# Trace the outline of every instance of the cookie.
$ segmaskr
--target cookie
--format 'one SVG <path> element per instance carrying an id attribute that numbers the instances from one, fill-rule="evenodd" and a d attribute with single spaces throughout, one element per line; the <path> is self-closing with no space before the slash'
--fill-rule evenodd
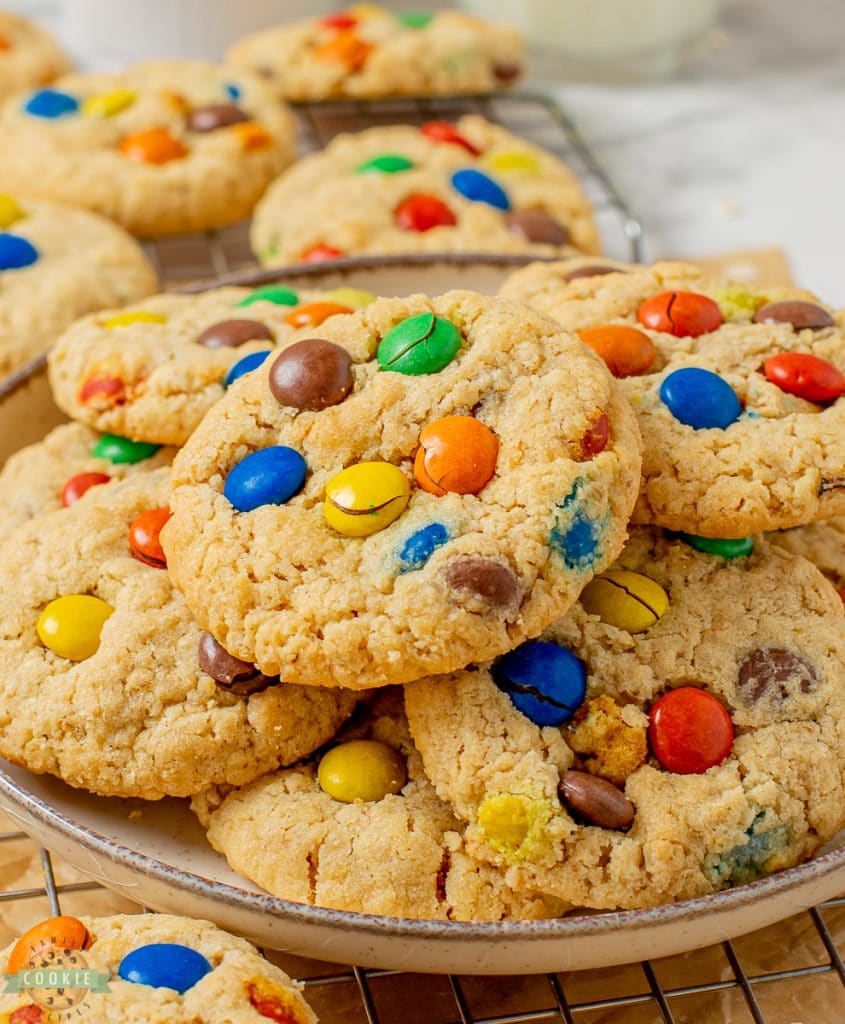
<path id="1" fill-rule="evenodd" d="M 170 464 L 175 453 L 174 449 L 134 441 L 113 435 L 103 435 L 82 424 L 70 423 L 54 428 L 43 440 L 19 450 L 8 459 L 0 471 L 0 519 L 7 534 L 18 526 L 42 514 L 73 505 L 93 487 Z"/>
<path id="2" fill-rule="evenodd" d="M 299 325 L 318 328 L 325 318 L 340 312 L 350 312 L 374 299 L 373 295 L 350 288 L 339 288 L 332 292 L 295 291 L 279 284 L 254 289 L 227 287 L 189 296 L 170 294 L 158 295 L 136 306 L 89 317 L 74 324 L 52 348 L 49 363 L 51 384 L 56 402 L 69 415 L 96 428 L 155 443 L 182 445 L 231 382 L 266 358 L 274 344 L 288 338 Z"/>
<path id="3" fill-rule="evenodd" d="M 294 127 L 291 117 L 266 84 L 247 73 L 236 73 L 204 62 L 165 60 L 138 64 L 124 71 L 66 75 L 50 87 L 9 99 L 0 113 L 0 129 L 5 143 L 0 157 L 0 188 L 82 206 L 112 218 L 134 234 L 146 236 L 201 230 L 230 224 L 247 217 L 269 183 L 294 158 Z"/>
<path id="4" fill-rule="evenodd" d="M 515 892 L 504 883 L 504 871 L 475 862 L 465 851 L 462 839 L 463 827 L 446 804 L 439 800 L 423 771 L 421 760 L 408 734 L 401 693 L 387 689 L 340 734 L 320 759 L 266 776 L 244 788 L 227 793 L 215 788 L 194 798 L 192 806 L 207 829 L 209 841 L 235 869 L 276 896 L 299 903 L 355 912 L 409 918 L 488 921 L 559 916 L 566 909 L 557 899 Z"/>
<path id="5" fill-rule="evenodd" d="M 118 1021 L 134 1024 L 184 1024 L 201 1021 L 207 1024 L 262 1024 L 268 1019 L 287 1024 L 317 1024 L 317 1018 L 301 994 L 300 987 L 283 970 L 265 960 L 250 943 L 227 933 L 206 921 L 161 914 L 139 914 L 97 918 L 56 917 L 40 922 L 0 953 L 0 961 L 9 975 L 27 971 L 47 974 L 51 971 L 91 971 L 96 977 L 79 978 L 89 985 L 76 988 L 36 987 L 13 994 L 0 994 L 0 1019 L 9 1024 L 45 1024 L 52 1019 L 78 1017 L 94 1024 Z"/>
<path id="6" fill-rule="evenodd" d="M 845 518 L 841 517 L 835 519 L 819 522 L 770 535 L 769 541 L 793 553 L 809 560 L 829 578 L 845 602 Z"/>
<path id="7" fill-rule="evenodd" d="M 502 289 L 501 296 L 524 301 L 554 317 L 604 356 L 636 412 L 644 443 L 643 484 L 632 521 L 715 538 L 741 538 L 760 531 L 786 528 L 845 514 L 845 313 L 827 307 L 809 292 L 787 287 L 765 288 L 707 278 L 691 265 L 666 263 L 582 276 L 587 263 L 533 265 L 514 274 Z"/>
<path id="8" fill-rule="evenodd" d="M 336 137 L 323 151 L 305 158 L 276 181 L 257 208 L 251 231 L 252 248 L 260 262 L 271 265 L 370 253 L 442 252 L 493 252 L 556 255 L 577 250 L 593 253 L 599 250 L 599 238 L 591 207 L 573 173 L 556 157 L 477 115 L 461 117 L 454 125 L 436 120 L 419 127 L 394 125 Z"/>
<path id="9" fill-rule="evenodd" d="M 761 540 L 750 554 L 734 558 L 705 554 L 657 530 L 636 529 L 614 569 L 590 582 L 571 611 L 543 634 L 493 663 L 406 686 L 407 713 L 412 734 L 437 792 L 466 822 L 469 854 L 506 869 L 507 883 L 592 908 L 641 907 L 706 894 L 799 862 L 836 833 L 845 821 L 845 625 L 842 606 L 831 586 L 811 564 Z"/>
<path id="10" fill-rule="evenodd" d="M 0 100 L 27 88 L 46 84 L 69 69 L 69 61 L 53 38 L 46 32 L 32 22 L 4 10 L 0 14 Z"/>
<path id="11" fill-rule="evenodd" d="M 610 563 L 622 546 L 639 474 L 639 442 L 631 412 L 600 360 L 547 317 L 463 290 L 435 298 L 380 299 L 355 314 L 334 316 L 318 328 L 297 331 L 277 356 L 237 383 L 208 414 L 174 461 L 173 517 L 162 536 L 172 576 L 198 619 L 232 654 L 299 683 L 357 688 L 402 682 L 500 653 L 543 629 L 571 604 L 590 577 Z"/>
<path id="12" fill-rule="evenodd" d="M 510 86 L 521 76 L 525 61 L 524 45 L 518 33 L 507 25 L 490 23 L 457 11 L 392 13 L 373 4 L 359 4 L 327 15 L 264 29 L 234 43 L 226 57 L 227 64 L 263 76 L 282 98 L 298 102 L 339 98 L 382 98 L 391 96 L 484 93 Z"/>
<path id="13" fill-rule="evenodd" d="M 94 489 L 73 507 L 50 513 L 23 525 L 0 550 L 0 601 L 5 609 L 0 634 L 0 755 L 35 772 L 54 774 L 75 786 L 105 795 L 154 799 L 190 795 L 213 783 L 243 784 L 281 764 L 292 763 L 330 738 L 355 705 L 356 696 L 346 691 L 283 685 L 232 658 L 194 623 L 180 595 L 170 583 L 158 535 L 167 515 L 169 471 L 165 468 Z"/>
<path id="14" fill-rule="evenodd" d="M 96 214 L 55 203 L 0 194 L 0 378 L 47 350 L 57 336 L 77 318 L 92 311 L 139 300 L 156 290 L 156 274 L 139 245 L 122 229 Z"/>

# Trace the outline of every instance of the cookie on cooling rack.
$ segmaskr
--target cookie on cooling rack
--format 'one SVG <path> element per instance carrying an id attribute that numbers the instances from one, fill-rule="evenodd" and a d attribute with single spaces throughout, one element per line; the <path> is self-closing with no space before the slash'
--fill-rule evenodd
<path id="1" fill-rule="evenodd" d="M 396 13 L 366 2 L 323 16 L 264 29 L 236 42 L 226 55 L 227 64 L 263 76 L 282 98 L 298 102 L 339 98 L 375 99 L 396 96 L 484 93 L 510 86 L 521 76 L 525 61 L 524 44 L 514 28 L 485 21 L 458 11 Z"/>
<path id="2" fill-rule="evenodd" d="M 513 274 L 500 296 L 525 302 L 552 315 L 604 357 L 636 412 L 644 444 L 643 485 L 632 520 L 711 537 L 741 538 L 759 531 L 786 528 L 845 513 L 845 313 L 826 306 L 809 292 L 787 287 L 765 288 L 708 278 L 692 265 L 664 263 L 649 267 L 609 267 L 606 273 L 583 275 L 584 262 L 536 264 Z"/>
<path id="3" fill-rule="evenodd" d="M 69 61 L 58 45 L 48 33 L 30 21 L 4 10 L 0 14 L 0 100 L 27 88 L 46 84 L 68 69 Z"/>
<path id="4" fill-rule="evenodd" d="M 544 315 L 461 290 L 435 298 L 380 299 L 354 314 L 334 316 L 316 331 L 305 327 L 212 408 L 174 462 L 173 516 L 163 535 L 170 572 L 198 620 L 236 656 L 302 683 L 355 688 L 401 682 L 501 653 L 549 624 L 571 604 L 590 577 L 609 564 L 621 548 L 639 477 L 639 444 L 632 413 L 600 360 Z"/>
<path id="5" fill-rule="evenodd" d="M 437 793 L 468 823 L 466 838 L 469 854 L 506 869 L 507 883 L 593 908 L 640 907 L 709 893 L 799 862 L 836 833 L 845 821 L 845 625 L 842 606 L 831 585 L 810 563 L 759 540 L 752 552 L 734 557 L 706 554 L 654 530 L 639 528 L 611 570 L 591 581 L 570 613 L 539 636 L 490 664 L 406 686 L 406 707 L 412 734 Z"/>
<path id="6" fill-rule="evenodd" d="M 47 350 L 59 333 L 77 318 L 94 310 L 138 300 L 156 290 L 156 275 L 139 245 L 123 230 L 100 216 L 62 204 L 0 194 L 0 378 Z"/>
<path id="7" fill-rule="evenodd" d="M 492 921 L 560 916 L 566 908 L 559 900 L 526 892 L 518 893 L 505 884 L 503 870 L 476 862 L 465 851 L 462 836 L 464 826 L 434 792 L 408 733 L 400 690 L 386 689 L 346 727 L 319 759 L 265 777 L 238 791 L 211 790 L 194 798 L 193 807 L 208 832 L 209 841 L 235 869 L 276 896 L 300 903 L 362 913 L 411 918 Z"/>
<path id="8" fill-rule="evenodd" d="M 154 1021 L 158 1024 L 181 1024 L 185 1021 L 201 1021 L 212 1024 L 261 1024 L 268 1019 L 285 1024 L 317 1024 L 317 1018 L 305 1001 L 298 986 L 283 970 L 267 961 L 250 943 L 227 933 L 206 921 L 161 914 L 140 914 L 95 918 L 54 917 L 41 922 L 0 953 L 0 962 L 8 976 L 25 971 L 90 971 L 95 977 L 92 987 L 90 973 L 77 988 L 36 987 L 16 993 L 0 993 L 0 1019 L 9 1024 L 47 1024 L 49 1020 L 81 1018 L 92 1024 L 120 1021 Z"/>
<path id="9" fill-rule="evenodd" d="M 558 158 L 477 115 L 461 117 L 455 124 L 436 120 L 418 127 L 394 125 L 336 137 L 323 151 L 306 157 L 277 180 L 257 208 L 251 231 L 252 249 L 263 264 L 278 265 L 358 254 L 424 252 L 492 252 L 555 255 L 576 250 L 598 252 L 600 238 L 590 205 L 573 173 Z"/>
<path id="10" fill-rule="evenodd" d="M 0 755 L 37 772 L 54 774 L 72 785 L 105 795 L 154 799 L 190 795 L 213 783 L 242 784 L 283 764 L 292 763 L 329 739 L 352 710 L 358 696 L 343 690 L 286 685 L 233 658 L 195 624 L 182 598 L 170 582 L 158 534 L 168 515 L 169 471 L 165 468 L 93 489 L 72 507 L 44 515 L 20 527 L 0 550 L 0 603 L 5 610 L 0 628 Z"/>
<path id="11" fill-rule="evenodd" d="M 833 583 L 845 602 L 845 516 L 823 521 L 772 534 L 767 538 L 773 543 L 807 559 L 817 566 Z"/>
<path id="12" fill-rule="evenodd" d="M 325 319 L 339 313 L 350 313 L 374 300 L 374 295 L 344 286 L 329 292 L 297 291 L 275 283 L 254 289 L 227 287 L 189 296 L 170 294 L 157 295 L 134 307 L 91 316 L 74 324 L 55 344 L 49 359 L 50 378 L 56 403 L 72 417 L 99 429 L 154 443 L 183 444 L 207 412 L 233 381 L 256 367 L 300 326 L 318 329 Z"/>
<path id="13" fill-rule="evenodd" d="M 135 234 L 148 236 L 206 229 L 231 224 L 246 217 L 273 177 L 293 160 L 294 152 L 294 121 L 266 84 L 252 76 L 201 62 L 170 60 L 143 63 L 122 71 L 66 75 L 50 87 L 9 99 L 0 113 L 0 131 L 5 142 L 0 153 L 0 189 L 31 194 L 86 207 L 114 219 Z"/>

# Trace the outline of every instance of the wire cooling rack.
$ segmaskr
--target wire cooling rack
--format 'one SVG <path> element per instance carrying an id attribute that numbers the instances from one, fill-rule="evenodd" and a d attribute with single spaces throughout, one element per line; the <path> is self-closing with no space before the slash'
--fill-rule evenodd
<path id="1" fill-rule="evenodd" d="M 359 131 L 372 126 L 399 123 L 418 125 L 433 119 L 453 120 L 466 114 L 477 113 L 559 156 L 577 175 L 593 208 L 602 236 L 604 251 L 609 257 L 640 263 L 643 258 L 644 228 L 583 139 L 568 113 L 552 98 L 541 94 L 517 92 L 493 96 L 452 97 L 423 99 L 407 98 L 371 101 L 326 101 L 296 107 L 301 155 L 323 148 L 339 132 Z M 187 280 L 210 278 L 256 265 L 249 247 L 247 222 L 226 229 L 153 240 L 144 246 L 165 285 L 176 285 Z"/>

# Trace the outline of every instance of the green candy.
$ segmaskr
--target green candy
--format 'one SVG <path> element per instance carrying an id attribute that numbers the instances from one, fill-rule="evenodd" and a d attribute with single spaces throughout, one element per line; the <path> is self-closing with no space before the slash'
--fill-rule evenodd
<path id="1" fill-rule="evenodd" d="M 420 11 L 399 12 L 396 16 L 397 20 L 403 25 L 408 28 L 417 29 L 425 28 L 432 20 L 434 16 L 432 13 Z"/>
<path id="2" fill-rule="evenodd" d="M 296 292 L 282 285 L 269 284 L 256 289 L 237 303 L 237 307 L 245 307 L 259 301 L 266 301 L 274 304 L 293 307 L 299 305 L 299 298 Z"/>
<path id="3" fill-rule="evenodd" d="M 698 551 L 730 559 L 747 556 L 752 553 L 754 546 L 753 537 L 730 539 L 702 537 L 695 535 L 680 533 L 681 539 Z"/>
<path id="4" fill-rule="evenodd" d="M 91 453 L 94 457 L 105 458 L 115 464 L 134 464 L 149 458 L 159 451 L 160 445 L 143 442 L 133 441 L 127 438 L 111 434 L 104 434 L 92 448 Z"/>
<path id="5" fill-rule="evenodd" d="M 414 168 L 414 162 L 404 156 L 397 154 L 382 154 L 360 164 L 356 169 L 357 174 L 379 173 L 392 174 Z"/>
<path id="6" fill-rule="evenodd" d="M 398 324 L 385 335 L 378 347 L 377 358 L 380 369 L 398 372 L 408 375 L 421 375 L 439 372 L 451 362 L 461 347 L 461 335 L 453 323 L 432 313 L 423 313 L 404 320 Z"/>

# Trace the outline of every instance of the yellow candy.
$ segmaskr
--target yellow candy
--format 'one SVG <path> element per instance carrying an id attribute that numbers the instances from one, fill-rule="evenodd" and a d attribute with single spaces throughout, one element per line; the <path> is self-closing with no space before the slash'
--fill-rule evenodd
<path id="1" fill-rule="evenodd" d="M 114 610 L 108 603 L 99 598 L 88 595 L 77 594 L 63 596 L 52 601 L 45 607 L 37 623 L 38 635 L 44 645 L 58 655 L 73 661 L 81 661 L 93 655 L 98 649 L 103 626 Z"/>
<path id="2" fill-rule="evenodd" d="M 386 795 L 398 793 L 404 785 L 407 777 L 404 759 L 397 751 L 383 743 L 369 740 L 355 740 L 334 747 L 321 759 L 318 770 L 318 780 L 323 791 L 339 802 L 352 803 L 358 800 L 368 802 L 380 800 Z"/>
<path id="3" fill-rule="evenodd" d="M 492 170 L 503 172 L 518 172 L 535 176 L 540 170 L 540 161 L 531 154 L 523 151 L 513 150 L 505 150 L 490 154 L 483 162 Z"/>
<path id="4" fill-rule="evenodd" d="M 104 321 L 102 325 L 107 328 L 112 329 L 129 325 L 136 323 L 167 323 L 167 316 L 157 313 L 144 311 L 132 311 L 118 314 L 117 314 Z"/>
<path id="5" fill-rule="evenodd" d="M 746 321 L 751 320 L 758 309 L 768 302 L 766 295 L 756 294 L 736 286 L 726 286 L 713 290 L 712 297 L 719 307 L 723 317 L 727 321 Z"/>
<path id="6" fill-rule="evenodd" d="M 395 466 L 386 462 L 367 462 L 354 465 L 338 473 L 327 485 L 324 513 L 329 525 L 345 536 L 358 537 L 370 535 L 386 527 L 401 515 L 408 503 L 410 496 L 410 486 L 407 477 Z"/>
<path id="7" fill-rule="evenodd" d="M 384 8 L 374 3 L 363 2 L 354 4 L 346 9 L 350 14 L 359 19 L 364 20 L 377 17 L 385 17 L 387 13 Z"/>
<path id="8" fill-rule="evenodd" d="M 0 228 L 4 229 L 8 227 L 25 216 L 24 212 L 17 202 L 10 196 L 6 194 L 0 194 Z"/>
<path id="9" fill-rule="evenodd" d="M 119 113 L 133 104 L 137 96 L 132 90 L 118 89 L 110 92 L 93 95 L 84 100 L 82 106 L 82 113 L 88 116 L 110 117 Z"/>
<path id="10" fill-rule="evenodd" d="M 509 862 L 521 860 L 541 850 L 547 843 L 545 829 L 552 816 L 552 809 L 548 801 L 517 794 L 501 793 L 486 796 L 479 807 L 478 824 L 490 846 L 504 855 Z"/>
<path id="11" fill-rule="evenodd" d="M 669 602 L 668 595 L 660 585 L 645 575 L 627 570 L 612 570 L 595 578 L 585 589 L 581 596 L 581 603 L 587 612 L 599 616 L 603 622 L 631 633 L 640 633 L 650 628 L 666 612 Z"/>
<path id="12" fill-rule="evenodd" d="M 353 308 L 362 308 L 370 304 L 375 301 L 376 296 L 366 291 L 349 287 L 339 287 L 327 293 L 326 298 L 343 305 Z"/>

